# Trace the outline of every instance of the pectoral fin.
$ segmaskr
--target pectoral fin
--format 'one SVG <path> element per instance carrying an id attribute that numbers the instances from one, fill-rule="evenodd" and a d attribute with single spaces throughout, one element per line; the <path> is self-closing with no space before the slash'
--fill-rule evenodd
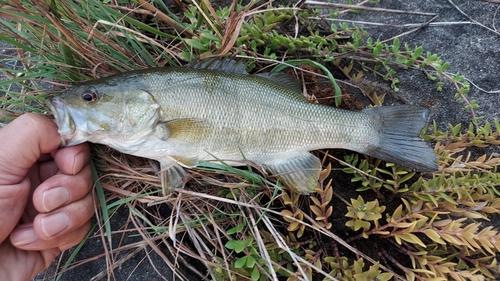
<path id="1" fill-rule="evenodd" d="M 319 186 L 319 177 L 321 170 L 321 163 L 318 158 L 308 152 L 294 156 L 282 159 L 278 161 L 264 163 L 265 168 L 270 172 L 281 180 L 285 186 L 296 192 L 304 194 L 308 194 Z"/>
<path id="2" fill-rule="evenodd" d="M 171 194 L 175 188 L 182 188 L 189 177 L 184 168 L 177 163 L 173 161 L 160 161 L 161 170 L 160 177 L 161 177 L 162 191 L 164 196 Z"/>
<path id="3" fill-rule="evenodd" d="M 164 123 L 166 127 L 168 138 L 172 138 L 180 141 L 189 143 L 194 142 L 203 141 L 210 132 L 209 123 L 202 119 L 190 119 L 186 118 L 184 119 L 176 119 L 167 121 Z"/>

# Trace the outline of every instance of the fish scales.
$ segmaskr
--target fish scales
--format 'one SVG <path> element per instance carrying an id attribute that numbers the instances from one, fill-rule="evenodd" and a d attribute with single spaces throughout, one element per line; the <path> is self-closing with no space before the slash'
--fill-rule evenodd
<path id="1" fill-rule="evenodd" d="M 330 147 L 344 148 L 358 150 L 369 142 L 373 134 L 368 134 L 371 120 L 366 115 L 355 112 L 332 110 L 333 108 L 308 102 L 296 93 L 273 84 L 262 78 L 250 80 L 247 76 L 233 75 L 221 76 L 209 71 L 194 71 L 190 69 L 179 69 L 174 72 L 149 73 L 143 77 L 145 85 L 149 86 L 148 90 L 155 98 L 162 110 L 163 120 L 180 119 L 193 119 L 206 120 L 207 125 L 204 132 L 195 129 L 190 137 L 199 141 L 184 148 L 190 151 L 198 149 L 202 160 L 212 160 L 211 155 L 224 160 L 240 160 L 243 156 L 256 161 L 265 161 L 278 155 Z M 202 88 L 198 85 L 208 85 Z"/>
<path id="2" fill-rule="evenodd" d="M 237 63 L 231 61 L 218 67 L 169 67 L 128 72 L 109 77 L 82 83 L 47 103 L 53 112 L 64 144 L 71 145 L 87 141 L 105 144 L 123 152 L 160 161 L 162 169 L 162 185 L 165 193 L 184 184 L 188 177 L 182 167 L 194 168 L 202 161 L 221 159 L 232 165 L 239 165 L 244 158 L 253 161 L 278 178 L 285 186 L 302 193 L 309 193 L 317 187 L 321 163 L 307 151 L 325 148 L 342 148 L 364 153 L 411 168 L 426 171 L 437 170 L 435 153 L 419 137 L 420 131 L 427 121 L 428 109 L 418 107 L 404 106 L 370 108 L 359 111 L 348 111 L 308 102 L 283 74 L 251 75 L 241 70 Z"/>

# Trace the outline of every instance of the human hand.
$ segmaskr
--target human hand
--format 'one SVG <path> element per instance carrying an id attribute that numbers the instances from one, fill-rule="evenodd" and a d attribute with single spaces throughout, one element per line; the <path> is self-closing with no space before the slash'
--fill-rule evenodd
<path id="1" fill-rule="evenodd" d="M 87 144 L 59 149 L 61 140 L 54 123 L 44 117 L 32 114 L 23 114 L 0 131 L 0 280 L 30 280 L 49 266 L 59 253 L 79 243 L 90 229 L 90 219 L 94 212 L 91 190 L 92 180 L 89 162 L 89 148 Z"/>

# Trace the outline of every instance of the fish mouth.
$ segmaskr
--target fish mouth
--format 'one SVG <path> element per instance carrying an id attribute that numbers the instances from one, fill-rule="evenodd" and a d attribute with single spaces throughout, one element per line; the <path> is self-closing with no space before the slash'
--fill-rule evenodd
<path id="1" fill-rule="evenodd" d="M 77 129 L 77 125 L 71 115 L 69 107 L 63 103 L 59 97 L 54 97 L 54 98 L 46 100 L 46 104 L 52 112 L 55 120 L 54 120 L 58 128 L 58 132 L 61 137 L 61 147 L 72 146 L 83 142 L 86 140 L 82 140 L 77 137 L 79 134 Z"/>

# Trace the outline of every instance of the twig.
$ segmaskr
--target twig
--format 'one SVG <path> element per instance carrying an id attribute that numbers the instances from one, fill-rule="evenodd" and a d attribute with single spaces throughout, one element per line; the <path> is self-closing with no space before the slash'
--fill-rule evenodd
<path id="1" fill-rule="evenodd" d="M 365 10 L 383 12 L 401 14 L 423 15 L 424 16 L 437 16 L 437 14 L 435 13 L 431 13 L 419 12 L 411 11 L 397 10 L 381 8 L 368 7 L 362 6 L 357 6 L 342 4 L 330 3 L 314 1 L 305 1 L 304 4 L 305 5 L 309 7 L 331 7 L 348 9 L 359 10 Z"/>
<path id="2" fill-rule="evenodd" d="M 422 23 L 395 24 L 394 24 L 375 22 L 371 22 L 351 20 L 344 19 L 334 18 L 319 16 L 321 17 L 310 17 L 307 19 L 316 20 L 332 21 L 339 22 L 345 22 L 364 25 L 380 26 L 401 27 L 421 27 Z M 426 25 L 431 26 L 437 26 L 458 25 L 462 25 L 473 24 L 473 22 L 469 21 L 459 21 L 455 22 L 432 22 Z"/>
<path id="3" fill-rule="evenodd" d="M 465 16 L 474 23 L 494 33 L 498 35 L 500 35 L 500 32 L 496 31 L 496 30 L 486 26 L 483 24 L 473 19 L 467 14 L 460 9 L 452 0 L 448 0 L 449 3 L 458 11 L 463 15 Z"/>
<path id="4" fill-rule="evenodd" d="M 495 4 L 500 4 L 500 0 L 475 0 L 477 1 L 490 3 Z"/>
<path id="5" fill-rule="evenodd" d="M 473 86 L 479 90 L 485 93 L 490 94 L 496 94 L 500 93 L 500 90 L 493 90 L 489 91 L 482 88 L 477 85 L 471 80 L 467 78 L 464 79 L 466 80 Z M 451 73 L 450 75 L 452 75 Z"/>

